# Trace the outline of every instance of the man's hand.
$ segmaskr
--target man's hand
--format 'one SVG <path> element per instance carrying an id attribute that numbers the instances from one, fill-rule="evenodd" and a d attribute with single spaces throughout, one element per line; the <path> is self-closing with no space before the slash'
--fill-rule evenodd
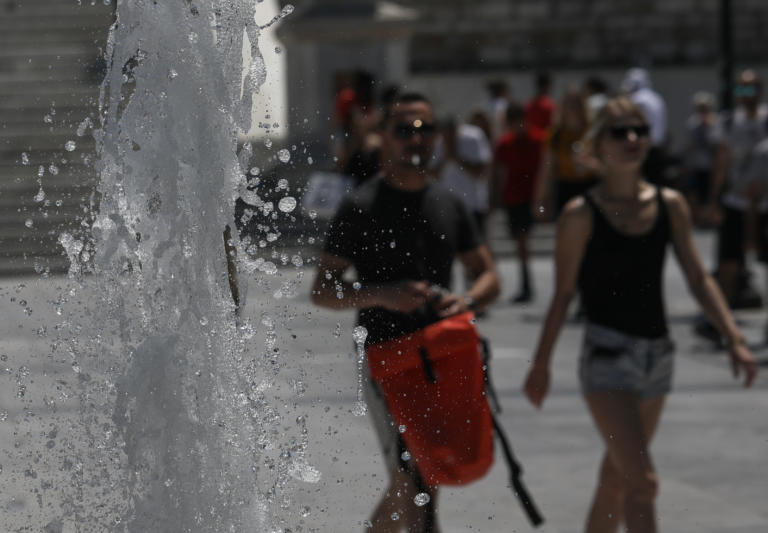
<path id="1" fill-rule="evenodd" d="M 376 297 L 377 304 L 391 311 L 405 313 L 410 313 L 415 311 L 424 306 L 428 300 L 433 294 L 429 287 L 428 281 L 404 281 L 391 284 L 383 285 L 376 289 L 377 294 Z"/>
<path id="2" fill-rule="evenodd" d="M 462 313 L 470 310 L 467 302 L 465 298 L 452 293 L 447 293 L 442 295 L 440 299 L 436 302 L 434 307 L 440 317 L 447 317 Z"/>

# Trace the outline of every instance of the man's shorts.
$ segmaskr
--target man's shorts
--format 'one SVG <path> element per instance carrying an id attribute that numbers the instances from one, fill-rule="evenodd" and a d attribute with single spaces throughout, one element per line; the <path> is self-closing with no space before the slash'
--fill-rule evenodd
<path id="1" fill-rule="evenodd" d="M 597 392 L 613 391 L 632 392 L 642 399 L 647 399 L 667 394 L 671 390 L 674 365 L 673 357 L 674 345 L 670 339 L 666 337 L 651 339 L 628 335 L 614 329 L 594 324 L 587 324 L 579 365 L 579 374 L 582 392 L 586 394 Z"/>
<path id="2" fill-rule="evenodd" d="M 529 201 L 524 203 L 507 206 L 508 226 L 509 224 L 510 233 L 514 236 L 526 234 L 530 231 L 532 225 L 533 219 L 531 211 L 531 204 Z"/>
<path id="3" fill-rule="evenodd" d="M 724 218 L 719 229 L 718 248 L 718 261 L 733 261 L 743 265 L 746 260 L 747 216 L 744 211 L 724 206 L 723 208 Z M 760 213 L 757 218 L 756 241 L 759 262 L 768 263 L 768 213 Z"/>

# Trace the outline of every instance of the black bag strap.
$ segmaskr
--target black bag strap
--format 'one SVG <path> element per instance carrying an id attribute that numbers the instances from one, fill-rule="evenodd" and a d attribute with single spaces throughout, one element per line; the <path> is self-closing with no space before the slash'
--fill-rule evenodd
<path id="1" fill-rule="evenodd" d="M 494 430 L 501 444 L 502 449 L 509 471 L 512 489 L 532 524 L 537 527 L 543 524 L 544 520 L 522 480 L 523 469 L 515 456 L 506 433 L 494 413 L 501 413 L 501 408 L 496 393 L 490 378 L 490 360 L 491 356 L 490 345 L 487 339 L 482 338 L 481 342 L 487 395 L 491 398 L 494 408 L 491 414 Z"/>

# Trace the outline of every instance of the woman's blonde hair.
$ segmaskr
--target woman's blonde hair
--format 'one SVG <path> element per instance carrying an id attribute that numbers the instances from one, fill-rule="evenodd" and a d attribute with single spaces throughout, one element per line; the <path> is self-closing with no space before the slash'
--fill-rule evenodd
<path id="1" fill-rule="evenodd" d="M 646 116 L 640 108 L 628 98 L 624 96 L 609 99 L 597 114 L 586 136 L 586 140 L 592 144 L 596 143 L 600 139 L 615 120 L 621 117 L 625 117 L 635 118 L 647 124 Z"/>

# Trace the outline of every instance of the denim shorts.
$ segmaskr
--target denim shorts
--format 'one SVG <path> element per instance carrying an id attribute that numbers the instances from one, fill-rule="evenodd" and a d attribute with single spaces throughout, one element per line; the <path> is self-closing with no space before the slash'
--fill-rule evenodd
<path id="1" fill-rule="evenodd" d="M 583 394 L 605 391 L 617 391 L 632 392 L 644 400 L 666 394 L 671 390 L 674 365 L 674 344 L 667 336 L 653 339 L 632 336 L 610 328 L 594 324 L 587 324 L 584 341 L 579 363 L 579 376 Z"/>

